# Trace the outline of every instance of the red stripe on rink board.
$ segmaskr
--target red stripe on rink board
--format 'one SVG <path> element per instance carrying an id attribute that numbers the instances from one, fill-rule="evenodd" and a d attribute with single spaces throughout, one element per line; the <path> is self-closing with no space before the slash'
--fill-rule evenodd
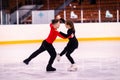
<path id="1" fill-rule="evenodd" d="M 18 40 L 14 41 L 0 41 L 0 45 L 11 44 L 21 44 L 34 43 L 40 43 L 44 40 Z M 78 41 L 113 41 L 111 40 L 116 41 L 120 41 L 120 37 L 104 37 L 100 38 L 78 38 Z M 55 42 L 67 42 L 69 40 L 67 39 L 56 39 Z"/>

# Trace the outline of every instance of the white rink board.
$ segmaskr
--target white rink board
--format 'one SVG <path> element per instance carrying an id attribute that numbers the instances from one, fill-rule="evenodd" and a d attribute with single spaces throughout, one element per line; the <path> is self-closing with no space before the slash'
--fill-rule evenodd
<path id="1" fill-rule="evenodd" d="M 0 37 L 1 37 L 0 41 L 7 41 L 22 40 L 37 40 L 44 39 L 48 36 L 49 32 L 50 29 L 49 24 L 37 24 L 35 25 L 0 25 Z M 102 37 L 120 37 L 120 23 L 85 23 L 83 24 L 77 23 L 75 24 L 76 34 L 77 38 L 92 38 L 99 37 L 97 38 Z M 66 32 L 66 28 L 65 28 L 64 24 L 61 24 L 60 29 L 59 27 L 59 31 L 61 31 Z"/>

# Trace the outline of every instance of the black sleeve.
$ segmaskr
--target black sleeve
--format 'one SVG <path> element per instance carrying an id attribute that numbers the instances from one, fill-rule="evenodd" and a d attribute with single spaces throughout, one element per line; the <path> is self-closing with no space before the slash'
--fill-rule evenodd
<path id="1" fill-rule="evenodd" d="M 67 38 L 72 34 L 72 31 L 68 30 L 67 34 L 66 34 L 62 32 L 59 33 L 64 37 Z"/>

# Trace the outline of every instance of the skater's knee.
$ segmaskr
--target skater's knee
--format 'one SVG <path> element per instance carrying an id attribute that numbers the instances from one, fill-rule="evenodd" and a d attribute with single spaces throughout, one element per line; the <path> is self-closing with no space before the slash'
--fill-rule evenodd
<path id="1" fill-rule="evenodd" d="M 66 57 L 70 57 L 70 54 L 66 54 Z"/>
<path id="2" fill-rule="evenodd" d="M 58 55 L 56 54 L 53 56 L 56 57 Z"/>
<path id="3" fill-rule="evenodd" d="M 55 54 L 53 55 L 51 55 L 51 57 L 56 58 L 57 55 Z"/>

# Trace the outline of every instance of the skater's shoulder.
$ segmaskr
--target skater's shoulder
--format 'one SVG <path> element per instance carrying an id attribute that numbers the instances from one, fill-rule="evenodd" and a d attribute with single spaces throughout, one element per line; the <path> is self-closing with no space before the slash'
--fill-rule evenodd
<path id="1" fill-rule="evenodd" d="M 75 31 L 76 30 L 70 29 L 68 29 L 68 32 L 74 33 Z"/>

